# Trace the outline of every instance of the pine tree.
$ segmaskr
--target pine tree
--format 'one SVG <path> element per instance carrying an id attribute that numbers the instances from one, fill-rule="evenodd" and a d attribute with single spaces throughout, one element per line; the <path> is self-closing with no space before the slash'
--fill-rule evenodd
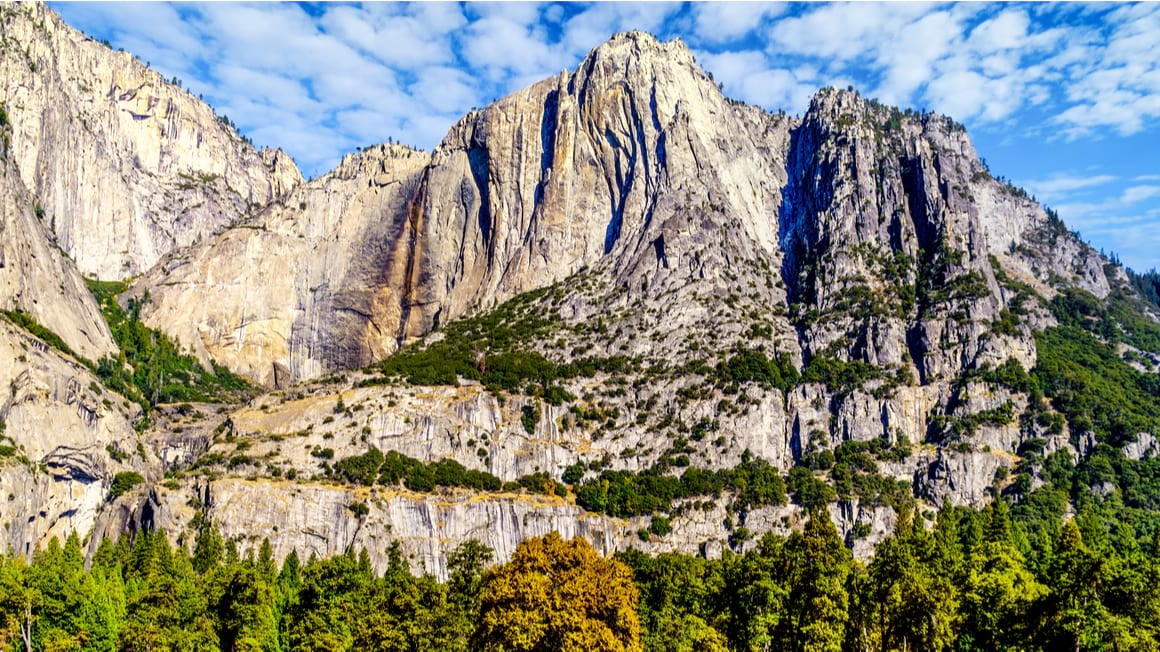
<path id="1" fill-rule="evenodd" d="M 785 585 L 788 591 L 785 610 L 785 620 L 778 626 L 780 643 L 783 649 L 800 650 L 837 651 L 841 649 L 846 633 L 849 598 L 846 587 L 847 579 L 851 571 L 852 556 L 838 535 L 827 511 L 820 507 L 812 510 L 803 531 L 790 536 L 783 549 L 783 568 L 788 570 Z"/>
<path id="2" fill-rule="evenodd" d="M 866 629 L 875 633 L 874 642 L 879 649 L 939 650 L 947 648 L 954 640 L 957 633 L 958 599 L 957 590 L 949 578 L 937 572 L 939 553 L 937 543 L 913 518 L 913 510 L 908 506 L 901 510 L 894 535 L 879 544 L 869 567 L 870 602 L 876 617 Z"/>

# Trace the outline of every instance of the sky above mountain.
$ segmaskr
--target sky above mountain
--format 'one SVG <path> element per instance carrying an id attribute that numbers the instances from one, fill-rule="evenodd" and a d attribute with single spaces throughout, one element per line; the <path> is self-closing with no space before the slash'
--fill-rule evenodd
<path id="1" fill-rule="evenodd" d="M 574 69 L 587 52 L 617 32 L 635 29 L 685 41 L 729 97 L 800 116 L 818 87 L 852 87 L 887 104 L 942 112 L 966 125 L 978 151 L 995 175 L 1007 178 L 1053 208 L 1087 241 L 1143 271 L 1160 265 L 1160 4 L 890 4 L 647 3 L 183 4 L 143 3 L 49 3 L 73 26 L 128 51 L 209 102 L 258 145 L 285 148 L 309 177 L 327 172 L 347 151 L 390 140 L 431 150 L 463 113 L 560 71 Z"/>

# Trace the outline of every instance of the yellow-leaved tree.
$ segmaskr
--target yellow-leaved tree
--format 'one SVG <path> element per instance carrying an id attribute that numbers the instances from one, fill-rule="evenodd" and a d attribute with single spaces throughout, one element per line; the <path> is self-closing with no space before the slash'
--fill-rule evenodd
<path id="1" fill-rule="evenodd" d="M 473 647 L 484 651 L 521 652 L 557 651 L 564 652 L 642 652 L 641 632 L 637 610 L 638 594 L 630 569 L 619 561 L 602 557 L 582 537 L 566 541 L 554 532 L 544 537 L 528 539 L 519 545 L 508 563 L 489 570 L 484 575 L 479 623 L 474 636 Z"/>

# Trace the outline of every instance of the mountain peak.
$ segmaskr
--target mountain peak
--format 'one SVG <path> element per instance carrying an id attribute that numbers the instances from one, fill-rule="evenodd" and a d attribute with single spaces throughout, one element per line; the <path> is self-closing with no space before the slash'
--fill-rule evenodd
<path id="1" fill-rule="evenodd" d="M 634 47 L 645 49 L 661 49 L 674 47 L 688 51 L 687 47 L 680 38 L 675 38 L 668 41 L 662 41 L 654 34 L 640 30 L 630 30 L 616 33 L 595 49 L 599 50 L 607 46 L 614 46 L 628 44 Z"/>
<path id="2" fill-rule="evenodd" d="M 598 64 L 606 69 L 617 68 L 624 70 L 652 68 L 659 65 L 670 66 L 682 66 L 694 69 L 702 76 L 708 77 L 696 63 L 693 54 L 681 39 L 675 38 L 669 41 L 661 41 L 655 36 L 647 32 L 635 30 L 616 34 L 592 50 L 578 66 L 577 71 L 593 70 Z"/>

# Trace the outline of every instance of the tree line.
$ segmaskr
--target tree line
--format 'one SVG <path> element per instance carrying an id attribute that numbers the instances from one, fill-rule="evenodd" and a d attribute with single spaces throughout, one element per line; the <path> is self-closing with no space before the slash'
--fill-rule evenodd
<path id="1" fill-rule="evenodd" d="M 506 564 L 494 565 L 491 549 L 469 540 L 450 552 L 447 582 L 412 573 L 397 542 L 388 549 L 386 571 L 375 573 L 366 551 L 303 561 L 293 552 L 279 564 L 268 541 L 245 555 L 204 522 L 191 546 L 172 547 L 162 532 L 141 532 L 102 542 L 87 565 L 80 539 L 52 540 L 27 563 L 21 556 L 0 558 L 0 644 L 6 650 L 256 650 L 278 652 L 285 650 L 699 650 L 1155 650 L 1160 622 L 1160 534 L 1143 543 L 1095 505 L 1032 535 L 1001 499 L 982 510 L 946 507 L 933 516 L 902 506 L 894 533 L 881 542 L 868 562 L 854 559 L 824 509 L 812 510 L 802 528 L 786 537 L 768 534 L 741 555 L 728 551 L 718 560 L 673 553 L 651 556 L 633 549 L 606 559 L 581 538 L 566 541 L 556 534 L 524 541 Z"/>

